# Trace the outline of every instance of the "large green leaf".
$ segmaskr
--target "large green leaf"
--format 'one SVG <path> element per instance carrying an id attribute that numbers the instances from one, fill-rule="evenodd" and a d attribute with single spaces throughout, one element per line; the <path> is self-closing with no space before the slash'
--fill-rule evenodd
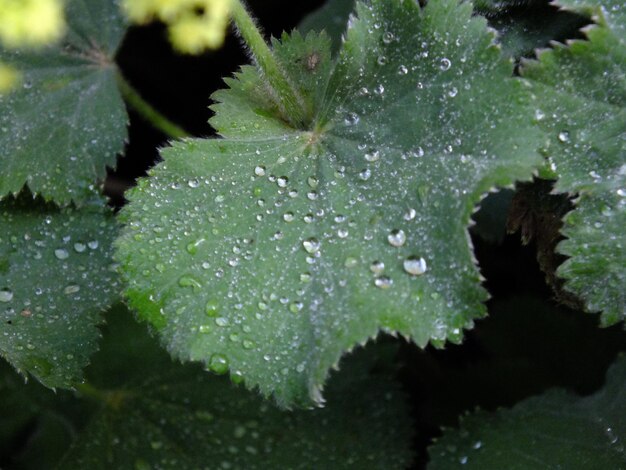
<path id="1" fill-rule="evenodd" d="M 125 30 L 117 2 L 110 0 L 70 0 L 67 5 L 68 34 L 60 44 L 35 51 L 1 52 L 2 61 L 14 65 L 23 74 L 23 86 L 5 96 L 0 96 L 0 199 L 10 193 L 17 194 L 26 183 L 31 191 L 62 204 L 81 201 L 93 194 L 106 175 L 106 166 L 115 166 L 116 154 L 123 150 L 126 133 L 127 116 L 124 104 L 116 84 L 116 67 L 112 60 Z"/>
<path id="2" fill-rule="evenodd" d="M 525 107 L 526 93 L 522 82 L 511 78 L 512 64 L 503 60 L 483 19 L 471 17 L 471 5 L 451 0 L 431 1 L 423 10 L 415 2 L 378 0 L 360 6 L 337 62 L 329 77 L 328 50 L 323 37 L 287 38 L 275 49 L 294 83 L 299 83 L 314 116 L 308 130 L 291 129 L 278 117 L 258 72 L 247 66 L 236 80 L 229 80 L 230 90 L 218 92 L 213 123 L 225 140 L 187 140 L 163 151 L 163 161 L 129 195 L 130 203 L 121 214 L 127 226 L 118 243 L 118 257 L 128 282 L 127 295 L 141 317 L 156 327 L 173 356 L 186 360 L 197 360 L 220 372 L 227 368 L 266 394 L 273 391 L 282 404 L 319 402 L 326 373 L 346 351 L 385 330 L 411 337 L 421 346 L 461 340 L 463 330 L 484 314 L 487 294 L 481 286 L 466 230 L 474 206 L 489 189 L 529 177 L 541 158 L 532 150 L 538 137 Z"/>
<path id="3" fill-rule="evenodd" d="M 603 311 L 602 324 L 610 325 L 626 318 L 626 231 L 626 80 L 626 11 L 621 0 L 600 1 L 564 1 L 577 11 L 592 13 L 599 25 L 586 29 L 588 41 L 573 41 L 567 45 L 555 45 L 554 49 L 542 52 L 538 61 L 525 63 L 522 74 L 533 82 L 533 90 L 536 97 L 536 117 L 540 126 L 550 134 L 550 140 L 546 152 L 552 173 L 557 179 L 555 191 L 577 194 L 576 209 L 565 217 L 563 233 L 568 239 L 557 247 L 559 252 L 571 257 L 559 269 L 558 274 L 567 280 L 565 287 L 584 299 L 589 311 Z"/>
<path id="4" fill-rule="evenodd" d="M 131 468 L 308 469 L 395 469 L 405 469 L 411 460 L 411 438 L 409 413 L 402 393 L 390 377 L 388 349 L 375 347 L 357 353 L 347 360 L 346 371 L 333 377 L 329 385 L 329 404 L 324 410 L 288 412 L 280 411 L 257 395 L 232 385 L 225 378 L 212 377 L 196 366 L 175 364 L 153 341 L 147 341 L 147 333 L 124 318 L 130 318 L 130 312 L 125 311 L 109 316 L 102 349 L 94 358 L 94 368 L 87 373 L 96 389 L 85 390 L 89 395 L 105 401 L 93 415 L 58 468 L 65 469 L 88 468 Z"/>
<path id="5" fill-rule="evenodd" d="M 626 469 L 626 455 L 624 443 L 626 436 L 626 402 L 622 399 L 626 393 L 626 359 L 622 355 L 609 371 L 605 387 L 592 396 L 581 398 L 561 390 L 549 391 L 543 395 L 525 400 L 509 410 L 502 410 L 496 413 L 477 412 L 461 419 L 460 430 L 446 430 L 443 437 L 430 448 L 431 461 L 428 470 L 456 468 L 490 470 L 502 469 L 521 470 L 539 468 L 589 469 Z"/>
<path id="6" fill-rule="evenodd" d="M 51 206 L 26 200 L 25 196 L 17 200 L 8 199 L 0 204 L 0 354 L 22 373 L 30 373 L 48 387 L 69 387 L 82 379 L 82 368 L 87 365 L 90 355 L 96 350 L 99 333 L 96 326 L 100 321 L 100 312 L 119 296 L 117 277 L 112 268 L 112 243 L 118 229 L 111 213 L 97 205 L 79 210 L 68 208 L 60 210 Z"/>

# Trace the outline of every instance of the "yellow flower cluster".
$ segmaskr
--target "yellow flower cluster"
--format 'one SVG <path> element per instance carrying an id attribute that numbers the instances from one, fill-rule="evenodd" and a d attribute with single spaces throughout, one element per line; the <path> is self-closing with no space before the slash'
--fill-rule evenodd
<path id="1" fill-rule="evenodd" d="M 0 0 L 0 39 L 5 47 L 14 48 L 26 46 L 40 46 L 58 40 L 64 34 L 65 28 L 63 6 L 62 0 Z"/>
<path id="2" fill-rule="evenodd" d="M 63 5 L 62 0 L 0 0 L 0 43 L 7 48 L 32 47 L 41 46 L 57 40 L 64 34 L 65 28 Z M 19 79 L 19 72 L 7 65 L 0 63 L 0 93 L 10 90 Z"/>
<path id="3" fill-rule="evenodd" d="M 168 27 L 170 39 L 175 48 L 181 52 L 191 54 L 198 54 L 207 49 L 219 48 L 223 43 L 229 19 L 231 0 L 124 0 L 123 5 L 128 16 L 133 22 L 142 24 L 157 19 L 163 21 Z"/>

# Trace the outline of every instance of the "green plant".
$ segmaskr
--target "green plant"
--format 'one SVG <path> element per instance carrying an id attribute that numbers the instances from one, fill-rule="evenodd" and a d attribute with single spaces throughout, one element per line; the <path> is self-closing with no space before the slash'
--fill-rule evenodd
<path id="1" fill-rule="evenodd" d="M 213 96 L 211 125 L 222 138 L 192 138 L 147 101 L 122 73 L 114 58 L 127 27 L 114 1 L 68 0 L 66 15 L 69 32 L 64 42 L 41 51 L 5 52 L 1 60 L 21 71 L 24 84 L 0 100 L 0 226 L 0 353 L 16 370 L 50 388 L 74 390 L 53 395 L 38 384 L 22 385 L 17 374 L 3 369 L 0 378 L 0 465 L 18 468 L 391 468 L 426 465 L 433 468 L 533 468 L 537 461 L 550 468 L 626 468 L 625 361 L 616 355 L 626 344 L 624 333 L 614 327 L 596 332 L 592 315 L 563 310 L 512 284 L 508 295 L 489 302 L 493 323 L 475 328 L 482 360 L 454 368 L 441 354 L 454 352 L 476 321 L 486 317 L 488 296 L 468 231 L 478 204 L 474 242 L 497 255 L 506 217 L 510 231 L 521 229 L 523 242 L 536 241 L 539 262 L 560 303 L 596 314 L 605 328 L 626 318 L 626 146 L 626 9 L 619 0 L 557 0 L 564 13 L 537 0 L 503 2 L 430 0 L 424 7 L 411 0 L 331 1 L 293 32 L 267 44 L 240 0 L 231 2 L 231 16 L 256 65 L 246 65 Z M 129 201 L 116 216 L 100 190 L 107 171 L 127 140 L 125 102 L 173 140 L 161 152 L 162 160 L 126 194 Z M 557 384 L 588 394 L 601 387 L 602 375 L 613 360 L 606 384 L 591 397 L 580 398 L 561 390 L 527 398 Z M 461 420 L 459 431 L 449 430 L 425 452 L 441 426 L 457 426 L 457 415 L 480 403 L 485 409 Z M 546 339 L 549 349 L 512 341 L 512 330 Z M 197 364 L 177 364 L 132 320 L 131 309 L 175 360 Z M 533 50 L 553 39 L 576 39 L 538 52 Z M 533 21 L 536 11 L 549 11 L 551 21 Z M 344 354 L 380 335 L 380 339 L 343 359 Z M 420 348 L 397 343 L 388 336 L 403 336 Z M 333 24 L 328 33 L 306 31 Z M 492 411 L 519 401 L 510 411 Z"/>

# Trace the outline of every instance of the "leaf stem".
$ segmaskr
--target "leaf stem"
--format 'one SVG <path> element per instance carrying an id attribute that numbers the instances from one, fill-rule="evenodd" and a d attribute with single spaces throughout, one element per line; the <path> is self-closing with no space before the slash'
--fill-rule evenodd
<path id="1" fill-rule="evenodd" d="M 80 384 L 76 385 L 76 390 L 82 395 L 95 401 L 103 404 L 110 408 L 117 410 L 121 407 L 125 400 L 131 397 L 132 393 L 122 390 L 101 390 L 87 382 L 85 382 Z"/>
<path id="2" fill-rule="evenodd" d="M 259 29 L 247 9 L 242 0 L 232 0 L 231 16 L 241 36 L 249 48 L 255 60 L 274 93 L 274 98 L 285 119 L 293 126 L 300 128 L 305 124 L 305 118 L 306 114 L 304 101 L 297 90 L 288 78 L 277 59 L 261 34 Z"/>
<path id="3" fill-rule="evenodd" d="M 179 138 L 190 137 L 190 134 L 181 127 L 174 123 L 157 110 L 141 96 L 139 92 L 128 82 L 119 70 L 117 76 L 117 80 L 119 88 L 123 97 L 128 104 L 146 120 L 156 128 L 171 138 L 177 139 Z"/>

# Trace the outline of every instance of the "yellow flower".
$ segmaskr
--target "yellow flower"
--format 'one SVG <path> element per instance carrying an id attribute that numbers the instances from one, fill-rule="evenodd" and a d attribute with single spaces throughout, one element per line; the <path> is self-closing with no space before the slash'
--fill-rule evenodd
<path id="1" fill-rule="evenodd" d="M 12 48 L 27 46 L 40 46 L 60 39 L 65 31 L 63 4 L 61 0 L 0 0 L 0 39 L 5 47 Z"/>
<path id="2" fill-rule="evenodd" d="M 20 75 L 18 71 L 11 67 L 5 64 L 0 63 L 0 94 L 5 93 L 13 88 L 20 79 Z"/>
<path id="3" fill-rule="evenodd" d="M 170 39 L 175 48 L 184 53 L 195 54 L 200 53 L 207 49 L 219 48 L 223 43 L 229 18 L 231 0 L 124 0 L 123 5 L 127 15 L 131 20 L 137 23 L 144 23 L 157 19 L 161 20 L 167 25 Z"/>

